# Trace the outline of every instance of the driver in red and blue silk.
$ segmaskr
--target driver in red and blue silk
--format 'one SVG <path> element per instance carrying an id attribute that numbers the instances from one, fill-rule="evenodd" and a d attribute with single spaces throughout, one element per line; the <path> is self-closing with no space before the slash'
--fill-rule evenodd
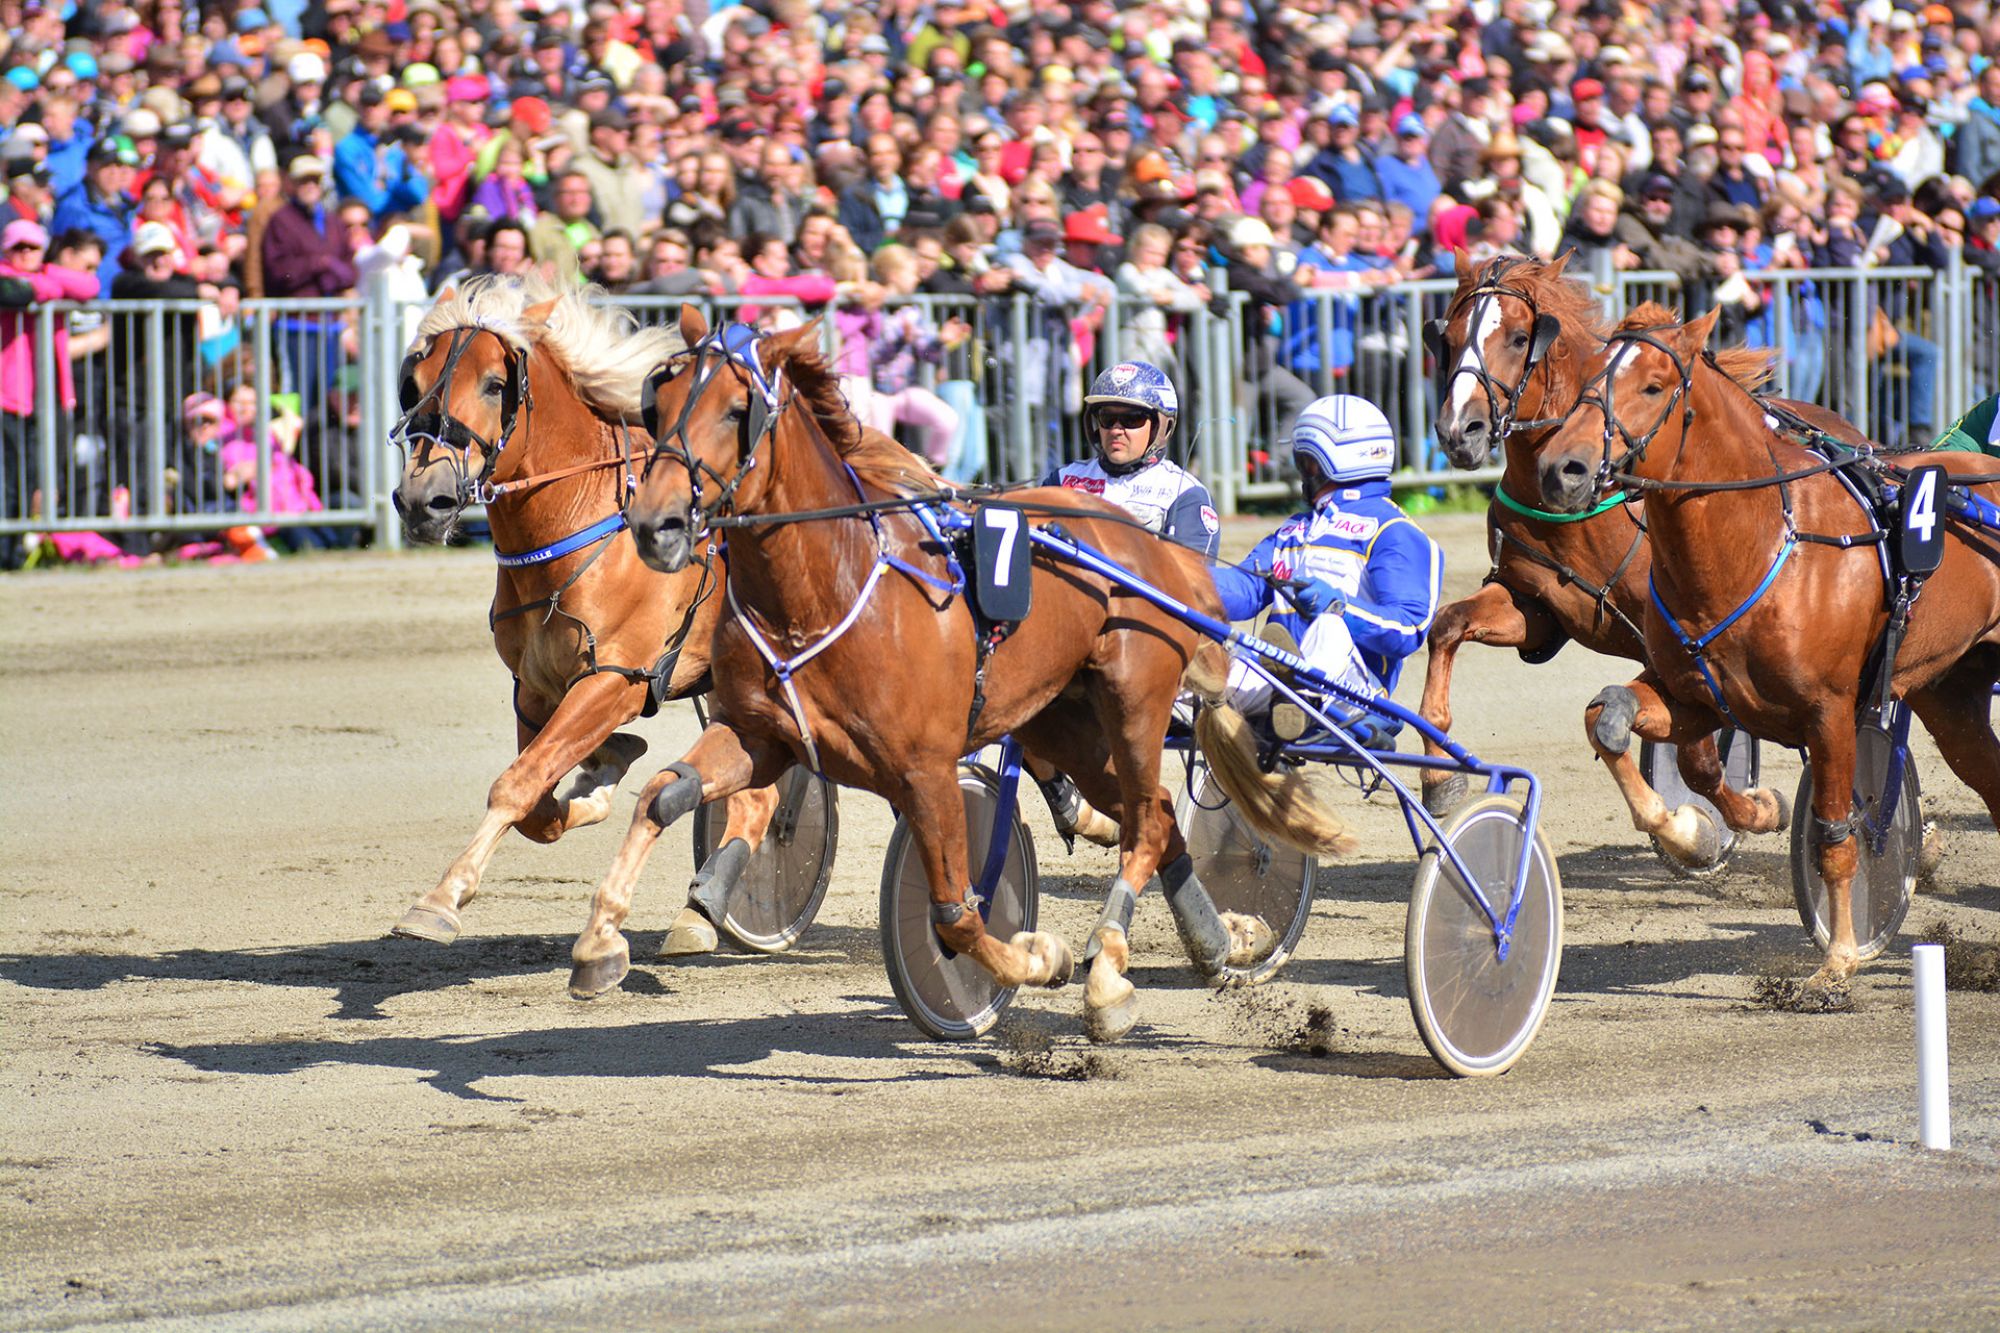
<path id="1" fill-rule="evenodd" d="M 1397 453 L 1394 433 L 1383 413 L 1371 402 L 1349 395 L 1334 395 L 1314 401 L 1300 415 L 1291 447 L 1309 509 L 1289 518 L 1255 548 L 1242 566 L 1217 565 L 1213 573 L 1229 620 L 1248 620 L 1274 604 L 1275 589 L 1264 573 L 1302 582 L 1288 604 L 1280 598 L 1272 620 L 1292 633 L 1304 658 L 1319 671 L 1367 696 L 1394 690 L 1403 659 L 1423 644 L 1438 607 L 1443 561 L 1441 549 L 1392 501 L 1388 479 Z M 1239 660 L 1231 670 L 1228 701 L 1247 715 L 1268 711 L 1272 689 Z"/>

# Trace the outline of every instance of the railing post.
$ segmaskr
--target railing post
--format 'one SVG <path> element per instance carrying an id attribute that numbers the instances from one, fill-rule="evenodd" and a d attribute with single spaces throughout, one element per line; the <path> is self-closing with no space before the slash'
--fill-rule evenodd
<path id="1" fill-rule="evenodd" d="M 34 445 L 38 458 L 39 488 L 42 496 L 39 518 L 43 525 L 58 517 L 55 498 L 58 493 L 57 474 L 57 426 L 61 417 L 54 345 L 55 309 L 45 304 L 37 312 L 35 355 L 37 429 Z M 21 519 L 35 519 L 34 488 L 27 485 L 25 477 L 20 479 Z M 16 515 L 3 515 L 9 520 Z"/>
<path id="2" fill-rule="evenodd" d="M 1023 294 L 1017 293 L 1011 297 L 1009 312 L 1009 337 L 1011 344 L 1011 358 L 1003 358 L 1003 364 L 1011 360 L 1009 391 L 1009 417 L 1014 438 L 1012 444 L 1014 453 L 1013 476 L 1005 480 L 1025 480 L 1039 477 L 1034 458 L 1033 428 L 1026 388 L 1029 381 L 1026 373 L 1029 350 L 1028 321 L 1028 298 Z M 1060 393 L 1061 385 L 1057 383 L 1046 386 L 1051 395 Z M 1046 365 L 1041 368 L 1045 376 L 1050 367 Z"/>
<path id="3" fill-rule="evenodd" d="M 1405 377 L 1405 404 L 1403 437 L 1406 453 L 1406 465 L 1420 471 L 1429 470 L 1431 454 L 1425 397 L 1426 387 L 1423 364 L 1426 353 L 1423 337 L 1423 293 L 1421 288 L 1412 284 L 1403 284 L 1393 289 L 1407 300 L 1404 321 L 1405 352 L 1403 358 Z M 1408 456 L 1414 450 L 1414 460 Z"/>
<path id="4" fill-rule="evenodd" d="M 167 515 L 167 499 L 165 482 L 168 423 L 180 417 L 179 405 L 165 402 L 166 386 L 164 348 L 164 314 L 156 305 L 146 311 L 146 400 L 153 408 L 147 423 L 147 474 L 150 484 L 152 513 L 156 518 Z"/>

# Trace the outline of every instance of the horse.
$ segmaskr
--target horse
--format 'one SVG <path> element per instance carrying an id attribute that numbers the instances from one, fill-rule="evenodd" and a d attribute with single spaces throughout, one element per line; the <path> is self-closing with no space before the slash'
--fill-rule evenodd
<path id="1" fill-rule="evenodd" d="M 1806 749 L 1814 782 L 1811 840 L 1828 897 L 1829 947 L 1809 985 L 1822 991 L 1844 984 L 1859 964 L 1850 893 L 1858 856 L 1851 820 L 1859 706 L 1884 695 L 1906 699 L 1955 774 L 1976 791 L 2000 827 L 2000 747 L 1989 719 L 1992 688 L 2000 673 L 2000 538 L 1991 527 L 1963 521 L 1940 494 L 1941 560 L 1911 604 L 1902 594 L 1911 586 L 1877 548 L 1894 537 L 1833 471 L 1896 486 L 1925 463 L 1940 463 L 1980 501 L 2000 496 L 2000 459 L 1956 453 L 1830 459 L 1796 445 L 1767 422 L 1764 406 L 1723 371 L 1707 348 L 1717 311 L 1681 326 L 1658 306 L 1643 306 L 1623 320 L 1590 365 L 1584 391 L 1541 451 L 1536 478 L 1540 502 L 1557 513 L 1584 513 L 1615 487 L 1644 492 L 1654 560 L 1644 623 L 1649 665 L 1634 681 L 1602 690 L 1585 711 L 1586 732 L 1643 831 L 1656 831 L 1668 816 L 1628 753 L 1631 734 L 1683 744 L 1727 721 L 1759 736 Z"/>
<path id="2" fill-rule="evenodd" d="M 402 417 L 394 437 L 408 452 L 393 501 L 411 541 L 436 544 L 451 536 L 468 505 L 484 503 L 499 566 L 490 617 L 495 649 L 513 677 L 518 756 L 490 787 L 485 814 L 467 847 L 391 929 L 397 936 L 450 944 L 460 932 L 460 910 L 476 896 L 485 867 L 509 828 L 540 844 L 608 818 L 617 785 L 646 748 L 643 738 L 617 730 L 663 702 L 699 693 L 710 678 L 708 647 L 721 609 L 722 552 L 710 549 L 683 572 L 662 576 L 639 559 L 622 513 L 634 450 L 651 447 L 643 433 L 635 444 L 639 377 L 681 346 L 675 329 L 639 329 L 630 314 L 596 302 L 591 291 L 530 278 L 479 277 L 443 293 L 419 324 L 401 370 Z M 704 869 L 666 940 L 669 954 L 713 949 L 728 885 Z M 754 850 L 779 799 L 773 789 L 733 797 L 721 848 L 739 836 Z M 574 768 L 578 775 L 560 797 L 555 785 Z"/>
<path id="3" fill-rule="evenodd" d="M 1431 629 L 1421 713 L 1443 732 L 1451 727 L 1450 686 L 1457 651 L 1467 642 L 1514 648 L 1530 664 L 1549 662 L 1571 639 L 1596 652 L 1644 663 L 1648 654 L 1642 627 L 1651 559 L 1643 504 L 1616 493 L 1575 515 L 1536 507 L 1538 454 L 1583 386 L 1583 368 L 1611 330 L 1587 284 L 1565 276 L 1568 255 L 1550 262 L 1504 255 L 1477 267 L 1465 263 L 1447 314 L 1427 331 L 1439 378 L 1438 441 L 1454 467 L 1482 467 L 1496 443 L 1505 446 L 1504 469 L 1487 514 L 1493 568 L 1476 594 L 1440 609 Z M 1689 789 L 1709 799 L 1734 829 L 1745 830 L 1763 823 L 1759 808 L 1728 787 L 1714 737 L 1706 734 L 1677 749 L 1678 764 Z M 1692 805 L 1676 815 L 1663 835 L 1680 862 L 1696 867 L 1715 864 L 1722 842 L 1706 811 Z M 1775 400 L 1772 407 L 1812 430 L 1852 444 L 1863 439 L 1850 424 L 1815 405 Z M 1759 388 L 1769 373 L 1768 358 L 1747 349 L 1717 353 L 1721 365 L 1747 389 Z M 1424 771 L 1425 804 L 1439 814 L 1463 799 L 1465 777 Z"/>
<path id="4" fill-rule="evenodd" d="M 665 827 L 699 803 L 767 782 L 792 762 L 889 799 L 911 828 L 930 884 L 930 921 L 947 948 L 970 957 L 1002 987 L 1064 985 L 1076 963 L 1067 943 L 1046 931 L 995 938 L 967 898 L 970 875 L 964 809 L 955 774 L 960 759 L 1007 734 L 1075 780 L 1087 798 L 1120 824 L 1120 869 L 1085 954 L 1087 1028 L 1100 1041 L 1124 1035 L 1136 1020 L 1136 992 L 1127 976 L 1127 930 L 1140 893 L 1158 870 L 1190 957 L 1208 974 L 1253 961 L 1273 945 L 1268 925 L 1219 913 L 1200 884 L 1159 778 L 1163 739 L 1184 673 L 1219 690 L 1228 656 L 1192 628 L 1102 577 L 1032 549 L 1030 611 L 1008 631 L 976 621 L 937 521 L 920 505 L 945 500 L 941 482 L 899 445 L 860 433 L 815 345 L 816 325 L 760 338 L 740 326 L 710 332 L 691 308 L 682 312 L 686 364 L 654 378 L 655 450 L 627 512 L 640 556 L 657 570 L 683 570 L 712 525 L 730 524 L 726 614 L 714 638 L 717 719 L 691 750 L 642 787 L 628 836 L 594 898 L 591 921 L 573 950 L 572 991 L 609 990 L 627 973 L 630 950 L 619 931 L 646 855 Z M 1049 518 L 1181 602 L 1219 615 L 1219 599 L 1200 554 L 1156 538 L 1111 504 L 1059 487 L 1007 493 L 1019 521 Z"/>

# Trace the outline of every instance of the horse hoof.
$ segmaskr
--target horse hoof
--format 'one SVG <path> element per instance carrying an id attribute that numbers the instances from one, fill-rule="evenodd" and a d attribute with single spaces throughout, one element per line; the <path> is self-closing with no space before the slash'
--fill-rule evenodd
<path id="1" fill-rule="evenodd" d="M 1452 813 L 1467 799 L 1469 784 L 1466 775 L 1454 772 L 1423 791 L 1423 802 L 1426 809 L 1434 818 L 1442 819 Z"/>
<path id="2" fill-rule="evenodd" d="M 1288 742 L 1295 741 L 1305 734 L 1308 726 L 1308 717 L 1304 710 L 1297 705 L 1289 702 L 1280 702 L 1273 705 L 1270 711 L 1270 723 L 1273 734 L 1278 740 Z"/>
<path id="3" fill-rule="evenodd" d="M 1783 832 L 1791 827 L 1793 812 L 1790 798 L 1780 789 L 1768 789 L 1775 801 L 1777 813 L 1775 821 L 1766 832 Z"/>
<path id="4" fill-rule="evenodd" d="M 1011 939 L 1010 944 L 1025 951 L 1038 962 L 1047 964 L 1047 978 L 1038 984 L 1054 990 L 1063 987 L 1073 978 L 1075 963 L 1073 954 L 1066 942 L 1059 936 L 1046 932 L 1019 932 Z"/>
<path id="5" fill-rule="evenodd" d="M 1135 989 L 1121 1000 L 1100 1008 L 1087 1008 L 1085 1018 L 1085 1032 L 1091 1041 L 1099 1043 L 1115 1042 L 1127 1035 L 1137 1023 L 1139 1005 Z"/>
<path id="6" fill-rule="evenodd" d="M 622 951 L 599 959 L 574 962 L 568 991 L 573 999 L 586 1001 L 598 998 L 616 989 L 629 973 L 629 951 Z"/>
<path id="7" fill-rule="evenodd" d="M 1261 918 L 1226 911 L 1221 915 L 1230 935 L 1231 947 L 1226 964 L 1233 968 L 1245 968 L 1260 963 L 1274 951 L 1277 941 L 1276 932 Z"/>
<path id="8" fill-rule="evenodd" d="M 1076 826 L 1072 832 L 1086 841 L 1103 848 L 1116 848 L 1120 846 L 1121 836 L 1119 824 L 1094 808 L 1086 804 L 1080 813 Z"/>
<path id="9" fill-rule="evenodd" d="M 1935 820 L 1925 819 L 1921 825 L 1921 839 L 1917 860 L 1918 882 L 1928 887 L 1932 884 L 1946 852 L 1944 835 Z"/>
<path id="10" fill-rule="evenodd" d="M 413 905 L 389 933 L 396 937 L 419 940 L 447 945 L 453 943 L 461 931 L 457 915 L 446 910 Z"/>
<path id="11" fill-rule="evenodd" d="M 716 927 L 697 909 L 689 906 L 682 909 L 667 934 L 660 951 L 661 957 L 672 957 L 705 954 L 715 951 L 719 945 L 719 937 Z"/>
<path id="12" fill-rule="evenodd" d="M 1683 805 L 1670 816 L 1670 823 L 1685 815 L 1691 824 L 1686 837 L 1669 842 L 1662 838 L 1662 843 L 1676 862 L 1691 870 L 1702 870 L 1714 868 L 1722 860 L 1723 848 L 1720 827 L 1704 808 Z"/>

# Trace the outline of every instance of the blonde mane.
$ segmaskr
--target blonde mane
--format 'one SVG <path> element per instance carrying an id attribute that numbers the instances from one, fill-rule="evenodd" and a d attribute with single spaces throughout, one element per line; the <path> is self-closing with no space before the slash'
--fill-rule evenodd
<path id="1" fill-rule="evenodd" d="M 629 311 L 603 303 L 601 288 L 562 284 L 533 273 L 519 276 L 482 275 L 469 279 L 440 299 L 421 320 L 409 350 L 426 349 L 437 336 L 462 327 L 475 327 L 493 333 L 523 355 L 540 345 L 563 371 L 581 401 L 603 416 L 638 418 L 642 384 L 653 367 L 684 349 L 679 330 L 671 325 L 641 327 Z M 527 317 L 528 309 L 549 301 L 555 304 L 539 323 Z"/>

